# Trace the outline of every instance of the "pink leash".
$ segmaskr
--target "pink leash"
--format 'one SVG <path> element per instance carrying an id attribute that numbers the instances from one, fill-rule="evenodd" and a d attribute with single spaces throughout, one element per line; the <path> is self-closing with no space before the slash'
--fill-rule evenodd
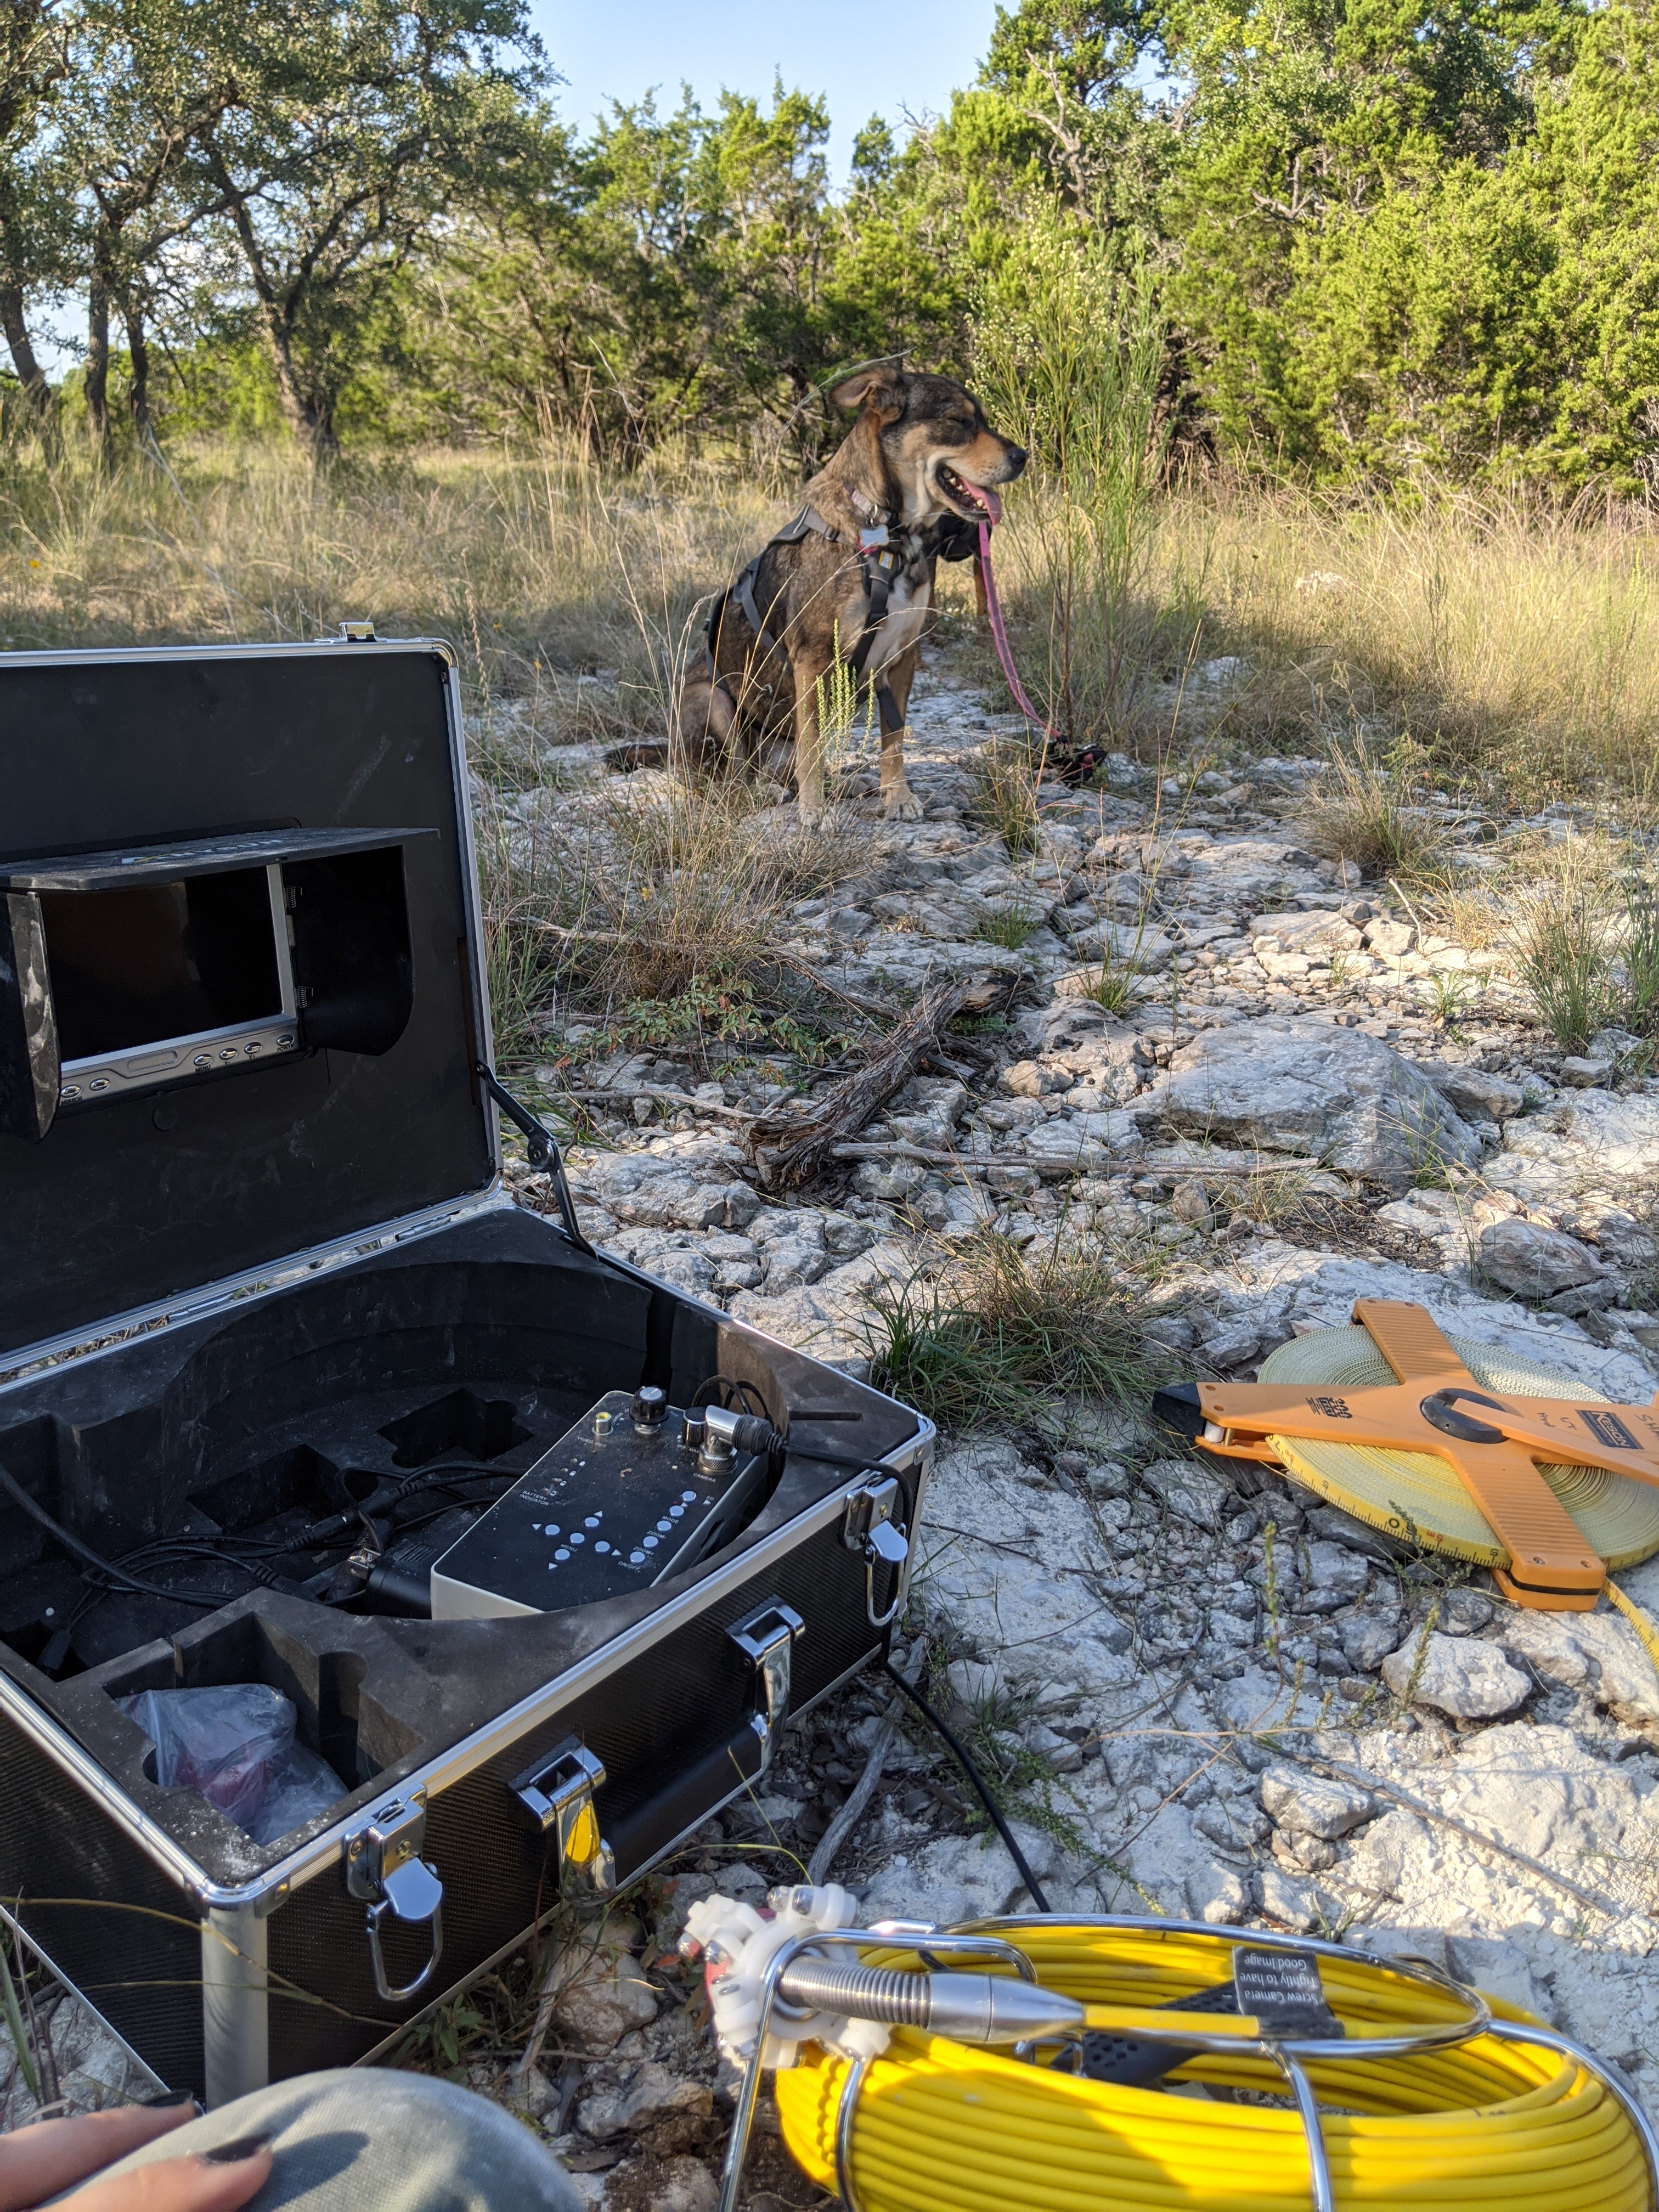
<path id="1" fill-rule="evenodd" d="M 1043 732 L 1048 738 L 1057 744 L 1065 744 L 1059 732 L 1037 712 L 1024 690 L 1013 662 L 996 588 L 990 556 L 991 523 L 983 518 L 978 521 L 979 559 L 986 592 L 987 608 L 997 655 L 1012 696 L 1029 723 Z"/>

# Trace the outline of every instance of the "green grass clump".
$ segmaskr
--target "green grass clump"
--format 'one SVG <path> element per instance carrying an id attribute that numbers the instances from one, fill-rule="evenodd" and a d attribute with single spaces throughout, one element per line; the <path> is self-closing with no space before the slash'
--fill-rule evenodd
<path id="1" fill-rule="evenodd" d="M 1512 955 L 1516 975 L 1531 997 L 1540 1020 L 1557 1042 L 1571 1053 L 1581 1053 L 1595 1033 L 1618 1012 L 1607 908 L 1596 886 L 1571 870 L 1541 880 L 1516 927 Z"/>
<path id="2" fill-rule="evenodd" d="M 1438 824 L 1427 811 L 1409 803 L 1401 776 L 1372 760 L 1362 744 L 1350 752 L 1334 751 L 1328 767 L 1305 802 L 1304 830 L 1314 849 L 1328 858 L 1351 861 L 1365 878 L 1417 884 L 1431 879 L 1443 856 L 1445 841 Z"/>
<path id="3" fill-rule="evenodd" d="M 997 908 L 981 919 L 975 927 L 975 935 L 982 940 L 1011 951 L 1021 949 L 1038 927 L 1038 915 L 1031 908 L 1017 903 Z"/>
<path id="4" fill-rule="evenodd" d="M 927 1281 L 920 1275 L 872 1292 L 868 1329 L 874 1365 L 883 1386 L 945 1427 L 959 1430 L 983 1421 L 1052 1430 L 1063 1417 L 1055 1401 L 1079 1399 L 1127 1405 L 1144 1391 L 1151 1376 L 1139 1297 L 1117 1280 L 1114 1261 L 1103 1248 L 1060 1242 L 1024 1250 L 1000 1231 L 985 1231 L 958 1246 L 946 1275 Z"/>

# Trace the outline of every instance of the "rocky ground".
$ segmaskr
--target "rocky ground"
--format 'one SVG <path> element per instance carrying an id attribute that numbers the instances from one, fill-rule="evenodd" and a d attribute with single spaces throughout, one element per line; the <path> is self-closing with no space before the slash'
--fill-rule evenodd
<path id="1" fill-rule="evenodd" d="M 911 774 L 924 818 L 878 827 L 872 775 L 845 779 L 872 817 L 868 870 L 791 916 L 793 952 L 848 992 L 908 997 L 937 975 L 997 968 L 1024 986 L 1007 1026 L 938 1060 L 870 1127 L 837 1202 L 768 1201 L 747 1172 L 744 1122 L 781 1095 L 762 1067 L 701 1079 L 672 1055 L 617 1055 L 587 1079 L 617 1096 L 570 1161 L 581 1221 L 592 1239 L 817 1356 L 860 1370 L 870 1361 L 872 1292 L 947 1264 L 952 1244 L 991 1223 L 1018 1243 L 1103 1241 L 1173 1365 L 1244 1378 L 1286 1337 L 1347 1323 L 1357 1295 L 1420 1300 L 1446 1328 L 1560 1370 L 1612 1398 L 1646 1400 L 1659 1372 L 1659 1089 L 1618 1031 L 1576 1060 L 1553 1048 L 1498 952 L 1452 942 L 1382 884 L 1308 851 L 1297 830 L 1311 763 L 1287 759 L 1161 785 L 1123 761 L 1103 792 L 1043 787 L 1038 850 L 1016 857 L 975 818 L 973 757 L 1006 724 L 936 676 L 916 703 Z M 1024 1847 L 1054 1909 L 1136 1911 L 1329 1934 L 1373 1950 L 1417 1952 L 1560 2023 L 1659 2099 L 1659 1674 L 1622 1619 L 1516 1612 L 1480 1573 L 1410 1555 L 1288 1484 L 1233 1485 L 1108 1409 L 1067 1407 L 1039 1434 L 946 1437 L 933 1477 L 901 1662 L 922 1661 L 1016 1812 Z M 861 1891 L 864 1914 L 955 1920 L 1030 1905 L 1006 1850 L 982 1833 L 952 1761 L 868 1685 L 801 1722 L 760 1798 L 728 1811 L 665 1879 L 534 1966 L 546 2014 L 529 2052 L 483 2032 L 454 2047 L 476 2084 L 518 2104 L 583 2176 L 591 2199 L 629 2212 L 707 2212 L 728 2097 L 672 1945 L 689 1902 L 715 1887 L 752 1896 L 800 1872 L 872 1765 L 879 1776 L 832 1869 Z M 763 2131 L 748 2200 L 758 2211 L 814 2197 Z M 1454 826 L 1472 880 L 1523 826 L 1464 816 Z M 1145 978 L 1127 1011 L 1109 1014 L 1089 993 L 1104 959 L 1133 957 Z M 1659 1613 L 1659 1560 L 1620 1575 L 1629 1593 Z M 525 1202 L 547 1206 L 545 1182 L 518 1177 Z"/>

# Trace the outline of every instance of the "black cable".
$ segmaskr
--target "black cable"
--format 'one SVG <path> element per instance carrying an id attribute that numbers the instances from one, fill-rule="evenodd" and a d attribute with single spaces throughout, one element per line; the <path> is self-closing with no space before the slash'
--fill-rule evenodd
<path id="1" fill-rule="evenodd" d="M 67 1530 L 21 1486 L 3 1463 L 0 1462 L 0 1490 L 84 1567 L 104 1577 L 116 1588 L 171 1602 L 181 1602 L 216 1609 L 228 1601 L 222 1596 L 167 1589 L 127 1573 L 106 1559 Z"/>
<path id="2" fill-rule="evenodd" d="M 944 1740 L 984 1807 L 1010 1855 L 1038 1911 L 1047 1915 L 1051 1910 L 1045 1893 L 994 1799 L 974 1760 L 947 1723 L 922 1693 L 906 1680 L 888 1657 L 883 1657 L 884 1670 Z"/>

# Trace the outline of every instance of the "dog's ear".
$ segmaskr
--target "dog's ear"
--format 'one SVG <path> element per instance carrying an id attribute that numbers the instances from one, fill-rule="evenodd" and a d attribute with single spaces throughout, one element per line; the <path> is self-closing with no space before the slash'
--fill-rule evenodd
<path id="1" fill-rule="evenodd" d="M 831 387 L 829 395 L 834 404 L 844 409 L 865 406 L 884 423 L 897 420 L 905 404 L 905 381 L 901 359 L 869 363 L 851 373 Z"/>

